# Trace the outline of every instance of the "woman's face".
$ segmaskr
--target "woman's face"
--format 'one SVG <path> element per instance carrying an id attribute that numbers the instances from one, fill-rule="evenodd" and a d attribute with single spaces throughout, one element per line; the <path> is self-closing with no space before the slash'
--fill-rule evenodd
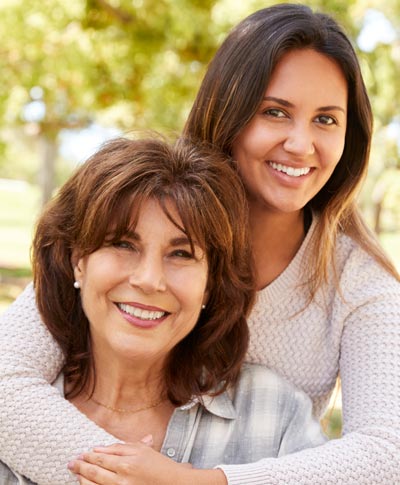
<path id="1" fill-rule="evenodd" d="M 251 208 L 259 206 L 273 212 L 295 212 L 303 208 L 321 189 L 327 182 L 340 159 L 344 149 L 347 117 L 348 86 L 343 72 L 333 60 L 311 49 L 292 51 L 283 56 L 274 71 L 262 102 L 256 114 L 246 127 L 242 130 L 233 145 L 233 156 L 238 161 L 239 169 L 247 191 Z"/>
<path id="2" fill-rule="evenodd" d="M 91 339 L 95 357 L 102 359 L 118 357 L 124 361 L 147 362 L 161 368 L 165 358 L 173 347 L 191 331 L 197 322 L 202 305 L 205 301 L 208 272 L 208 266 L 206 256 L 201 248 L 195 245 L 195 254 L 193 254 L 187 237 L 167 217 L 157 201 L 150 199 L 142 204 L 135 232 L 124 237 L 117 243 L 103 247 L 78 261 L 74 269 L 75 279 L 81 283 L 81 295 L 83 308 L 90 323 Z M 181 222 L 173 205 L 169 203 L 168 210 L 177 223 Z"/>

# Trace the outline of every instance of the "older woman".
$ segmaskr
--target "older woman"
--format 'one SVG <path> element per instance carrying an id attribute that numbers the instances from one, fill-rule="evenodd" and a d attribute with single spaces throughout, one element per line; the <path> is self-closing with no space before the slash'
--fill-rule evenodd
<path id="1" fill-rule="evenodd" d="M 180 466 L 174 462 L 191 462 L 197 469 L 186 469 L 188 483 L 209 483 L 224 476 L 221 470 L 201 470 L 222 463 L 247 463 L 265 457 L 274 457 L 319 444 L 323 441 L 318 424 L 311 419 L 311 401 L 265 368 L 249 365 L 240 370 L 248 344 L 248 330 L 245 318 L 254 299 L 254 284 L 250 261 L 245 196 L 237 175 L 223 155 L 183 140 L 171 145 L 157 139 L 137 140 L 120 139 L 109 143 L 78 169 L 42 214 L 37 227 L 33 247 L 34 282 L 38 307 L 47 327 L 63 351 L 66 364 L 55 385 L 70 403 L 110 435 L 108 444 L 117 440 L 138 444 L 118 446 L 86 455 L 68 466 L 80 476 L 81 483 L 119 483 L 121 476 L 135 479 L 135 472 L 147 483 L 152 483 L 153 468 L 147 463 L 160 464 L 170 471 L 169 480 Z M 28 477 L 38 483 L 74 482 L 65 462 L 63 469 L 44 476 L 41 464 L 57 444 L 39 442 L 30 459 L 37 462 L 37 475 Z M 4 465 L 0 471 L 1 483 L 32 483 Z M 90 446 L 81 442 L 79 449 L 72 442 L 64 454 L 71 459 Z M 60 443 L 67 423 L 60 422 Z"/>

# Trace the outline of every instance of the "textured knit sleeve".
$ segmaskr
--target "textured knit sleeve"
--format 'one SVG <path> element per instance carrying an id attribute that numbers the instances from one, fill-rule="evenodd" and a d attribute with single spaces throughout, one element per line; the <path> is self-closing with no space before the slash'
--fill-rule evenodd
<path id="1" fill-rule="evenodd" d="M 33 287 L 30 284 L 22 294 L 0 318 L 0 459 L 14 470 L 26 476 L 39 485 L 62 485 L 78 483 L 67 469 L 67 462 L 94 445 L 115 443 L 116 439 L 108 434 L 87 418 L 59 394 L 56 388 L 50 385 L 55 379 L 63 364 L 63 356 L 60 349 L 41 321 L 36 305 Z"/>
<path id="2" fill-rule="evenodd" d="M 342 383 L 344 434 L 341 439 L 330 441 L 319 447 L 302 451 L 276 459 L 267 459 L 251 464 L 244 465 L 222 466 L 230 485 L 242 484 L 307 485 L 400 485 L 400 285 L 359 250 L 351 255 L 341 278 L 341 286 L 346 303 L 337 299 L 335 317 L 344 321 L 341 343 L 340 370 Z"/>

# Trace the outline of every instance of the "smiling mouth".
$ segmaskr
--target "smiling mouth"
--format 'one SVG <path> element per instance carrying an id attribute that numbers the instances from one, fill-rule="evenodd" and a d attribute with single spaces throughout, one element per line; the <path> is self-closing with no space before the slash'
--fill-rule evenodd
<path id="1" fill-rule="evenodd" d="M 286 174 L 287 175 L 293 177 L 298 177 L 306 175 L 311 171 L 311 167 L 304 167 L 296 168 L 284 165 L 270 161 L 268 161 L 268 165 L 272 167 L 273 169 Z"/>
<path id="2" fill-rule="evenodd" d="M 150 321 L 159 319 L 169 314 L 168 312 L 158 311 L 150 311 L 122 303 L 116 303 L 117 307 L 123 312 L 129 315 L 133 316 L 142 320 Z"/>

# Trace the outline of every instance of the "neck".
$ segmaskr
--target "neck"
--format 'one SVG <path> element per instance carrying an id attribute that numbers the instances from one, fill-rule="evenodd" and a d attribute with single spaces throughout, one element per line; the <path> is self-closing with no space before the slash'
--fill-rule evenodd
<path id="1" fill-rule="evenodd" d="M 95 376 L 91 376 L 88 388 L 89 390 L 94 388 L 93 397 L 99 402 L 110 407 L 117 409 L 136 409 L 156 402 L 166 396 L 163 367 L 156 367 L 155 365 L 135 364 L 120 361 L 115 357 L 112 359 L 97 356 L 94 350 Z"/>
<path id="2" fill-rule="evenodd" d="M 167 399 L 163 399 L 166 394 L 163 366 L 145 365 L 141 362 L 119 361 L 115 355 L 110 359 L 106 352 L 100 352 L 100 356 L 94 349 L 95 376 L 92 375 L 87 388 L 81 394 L 70 400 L 78 409 L 98 425 L 117 438 L 127 442 L 135 442 L 140 440 L 147 434 L 153 434 L 153 447 L 156 451 L 161 449 L 168 423 L 174 410 L 174 405 Z M 93 398 L 88 400 L 88 395 L 94 386 Z"/>
<path id="3" fill-rule="evenodd" d="M 268 210 L 257 208 L 251 208 L 250 215 L 250 230 L 252 241 L 253 252 L 256 269 L 257 288 L 261 289 L 268 285 L 282 273 L 290 263 L 295 256 L 303 241 L 305 236 L 304 229 L 303 214 L 302 210 L 290 213 L 274 212 Z"/>

